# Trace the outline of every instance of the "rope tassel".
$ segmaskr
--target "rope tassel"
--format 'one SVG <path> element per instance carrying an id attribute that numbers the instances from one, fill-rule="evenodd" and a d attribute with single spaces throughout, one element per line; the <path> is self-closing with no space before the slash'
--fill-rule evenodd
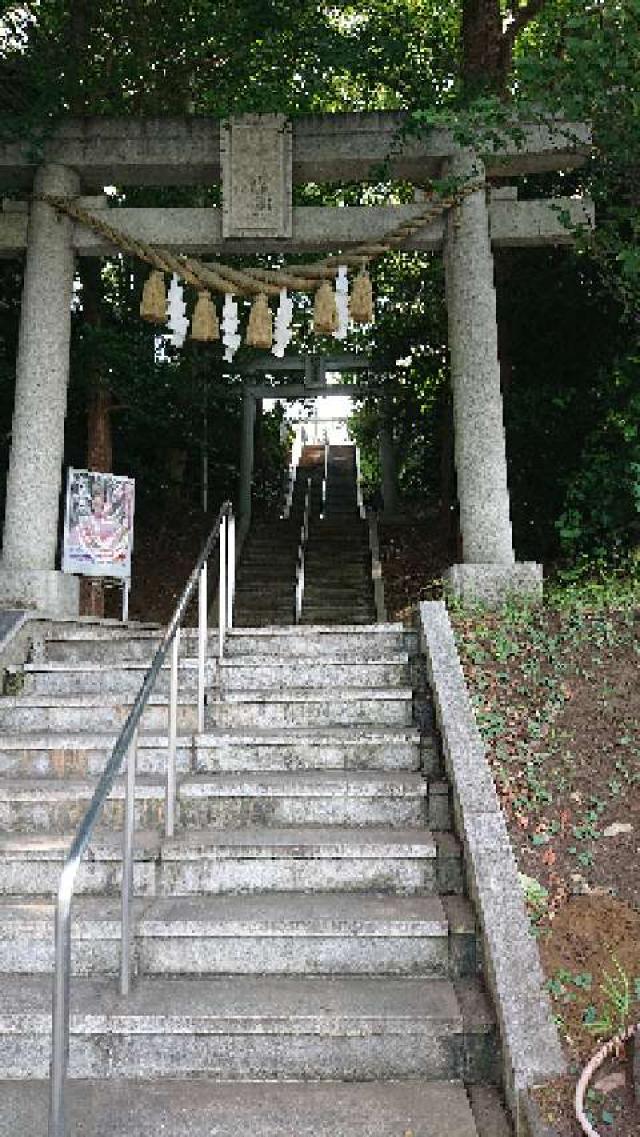
<path id="1" fill-rule="evenodd" d="M 246 337 L 246 345 L 266 350 L 271 350 L 273 335 L 273 319 L 268 303 L 266 294 L 261 293 L 256 296 L 250 313 Z"/>
<path id="2" fill-rule="evenodd" d="M 142 319 L 152 323 L 162 324 L 166 322 L 167 312 L 167 300 L 165 288 L 164 275 L 160 270 L 153 270 L 145 282 L 140 305 L 140 315 Z"/>
<path id="3" fill-rule="evenodd" d="M 373 322 L 373 296 L 371 279 L 368 272 L 363 269 L 355 279 L 349 304 L 349 310 L 351 318 L 355 324 L 367 324 Z"/>
<path id="4" fill-rule="evenodd" d="M 325 279 L 316 292 L 314 307 L 314 332 L 318 334 L 332 334 L 338 326 L 338 318 L 335 294 L 329 282 Z"/>
<path id="5" fill-rule="evenodd" d="M 209 291 L 200 291 L 193 314 L 191 324 L 191 339 L 202 342 L 212 342 L 220 339 L 220 328 L 216 309 Z"/>

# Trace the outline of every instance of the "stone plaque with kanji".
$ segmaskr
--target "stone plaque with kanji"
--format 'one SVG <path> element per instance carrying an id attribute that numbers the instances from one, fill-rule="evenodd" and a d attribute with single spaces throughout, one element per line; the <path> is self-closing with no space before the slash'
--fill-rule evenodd
<path id="1" fill-rule="evenodd" d="M 223 189 L 223 238 L 292 237 L 292 140 L 291 125 L 283 115 L 241 115 L 230 118 L 221 128 L 221 158 Z"/>

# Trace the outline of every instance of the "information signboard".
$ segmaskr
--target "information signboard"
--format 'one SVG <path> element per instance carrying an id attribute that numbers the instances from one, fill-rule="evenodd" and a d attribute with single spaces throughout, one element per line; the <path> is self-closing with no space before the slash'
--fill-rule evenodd
<path id="1" fill-rule="evenodd" d="M 68 474 L 62 567 L 64 572 L 95 577 L 101 577 L 129 581 L 131 576 L 131 556 L 133 545 L 133 531 L 135 484 L 133 479 L 112 474 L 70 468 Z"/>

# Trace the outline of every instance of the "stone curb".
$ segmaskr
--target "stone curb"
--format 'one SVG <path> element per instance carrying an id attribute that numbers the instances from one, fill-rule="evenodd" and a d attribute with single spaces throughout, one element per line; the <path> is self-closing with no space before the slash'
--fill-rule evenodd
<path id="1" fill-rule="evenodd" d="M 452 786 L 455 827 L 464 848 L 467 886 L 479 920 L 486 977 L 497 1013 L 503 1056 L 504 1091 L 515 1125 L 516 1137 L 546 1137 L 543 1129 L 532 1127 L 534 1112 L 525 1101 L 529 1088 L 566 1073 L 566 1064 L 547 993 L 536 943 L 532 936 L 508 832 L 469 697 L 445 603 L 438 601 L 419 604 L 421 640 L 433 693 L 445 767 Z"/>

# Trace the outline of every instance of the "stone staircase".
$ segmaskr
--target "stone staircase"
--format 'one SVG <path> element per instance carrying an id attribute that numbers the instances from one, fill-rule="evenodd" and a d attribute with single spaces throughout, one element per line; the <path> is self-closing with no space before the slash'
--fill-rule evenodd
<path id="1" fill-rule="evenodd" d="M 399 625 L 235 628 L 210 690 L 206 734 L 195 736 L 195 634 L 182 636 L 177 834 L 163 838 L 167 676 L 145 714 L 139 746 L 135 859 L 135 982 L 128 1000 L 118 995 L 121 783 L 113 794 L 80 872 L 74 912 L 69 1135 L 208 1137 L 312 1137 L 500 1137 L 510 1132 L 497 1095 L 499 1054 L 494 1017 L 479 976 L 473 912 L 464 895 L 460 847 L 451 830 L 448 788 L 443 779 L 430 705 L 412 640 Z M 51 625 L 24 670 L 24 691 L 0 699 L 0 1135 L 45 1135 L 55 892 L 64 855 L 152 652 L 157 630 L 80 623 Z"/>
<path id="2" fill-rule="evenodd" d="M 325 465 L 324 446 L 308 446 L 303 449 L 297 472 L 290 516 L 287 520 L 258 521 L 251 526 L 240 562 L 237 581 L 235 624 L 240 627 L 287 625 L 295 622 L 296 562 L 307 484 L 311 482 L 309 538 L 305 561 L 305 584 L 301 620 L 305 624 L 368 624 L 376 620 L 367 523 L 360 516 L 357 505 L 355 450 L 354 446 L 330 446 L 328 453 L 326 492 L 324 500 L 322 494 Z"/>
<path id="3" fill-rule="evenodd" d="M 369 624 L 376 621 L 367 523 L 360 516 L 357 504 L 355 450 L 354 446 L 330 446 L 328 454 L 326 498 L 322 520 L 310 527 L 309 541 L 305 565 L 305 588 L 301 622 L 307 624 Z"/>

